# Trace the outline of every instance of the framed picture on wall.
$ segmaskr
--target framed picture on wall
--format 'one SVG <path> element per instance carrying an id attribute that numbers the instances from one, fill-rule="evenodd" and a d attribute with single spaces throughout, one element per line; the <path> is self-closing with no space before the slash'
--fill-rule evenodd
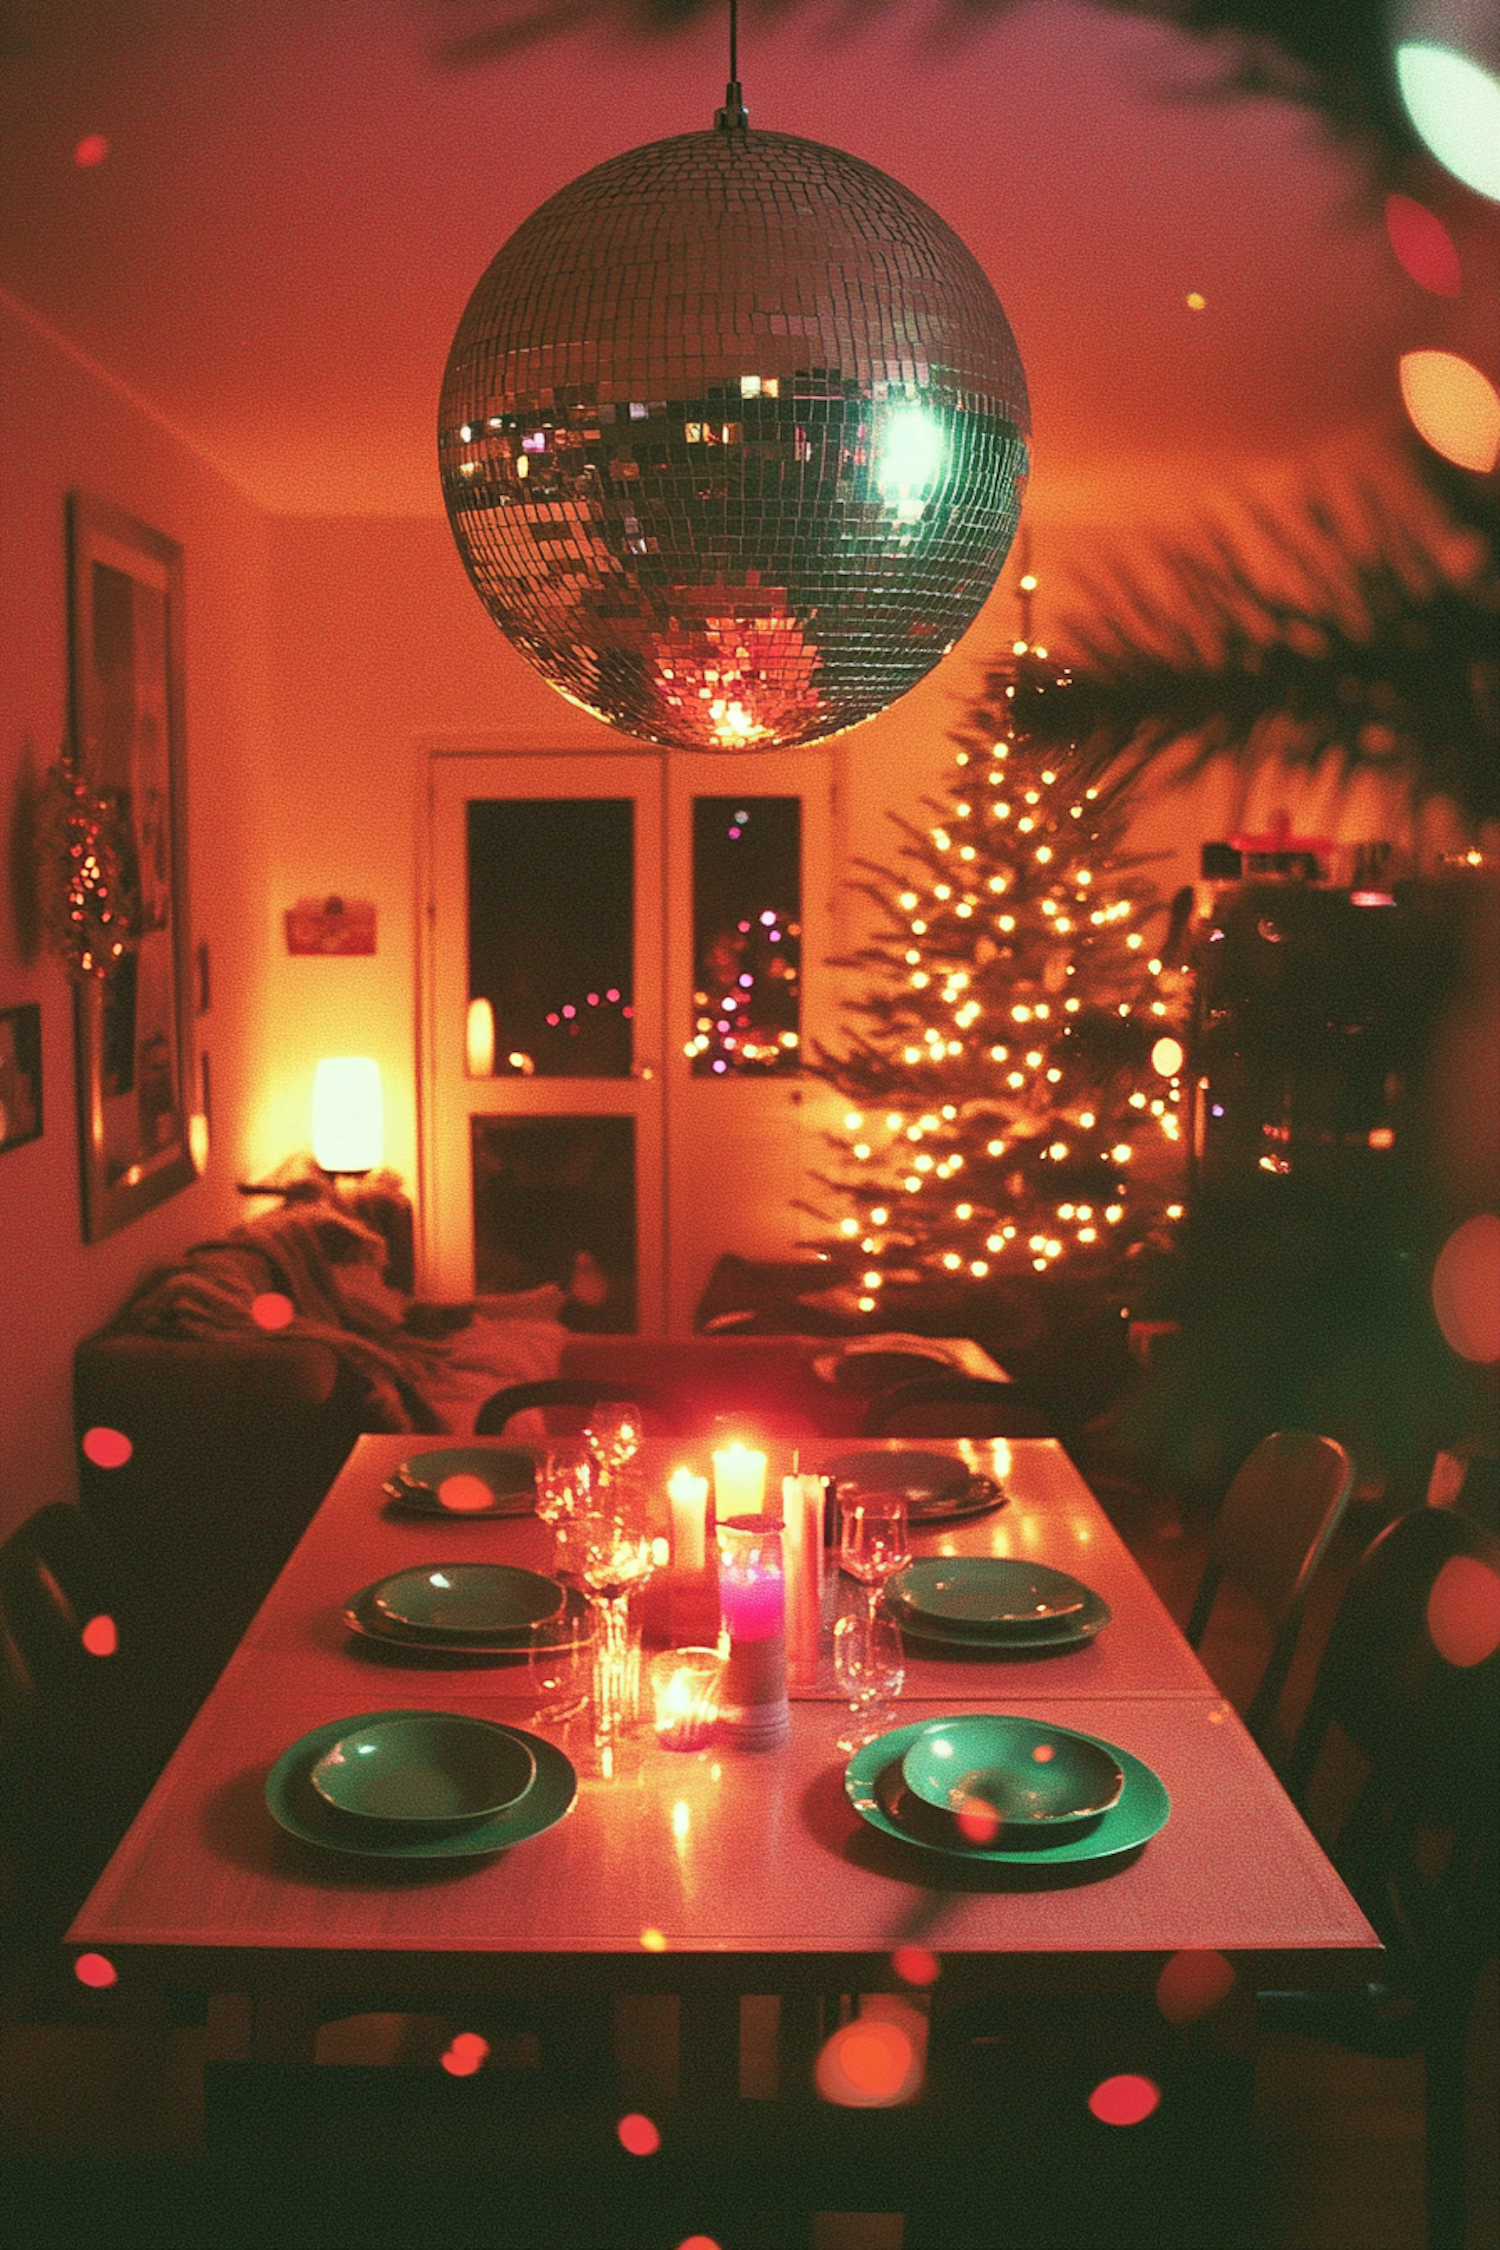
<path id="1" fill-rule="evenodd" d="M 117 801 L 137 877 L 140 907 L 137 940 L 109 971 L 74 987 L 85 1241 L 96 1242 L 188 1185 L 195 1177 L 187 1129 L 191 1082 L 182 671 L 182 551 L 174 542 L 107 505 L 75 492 L 68 500 L 72 746 L 78 771 Z"/>
<path id="2" fill-rule="evenodd" d="M 39 1004 L 29 1003 L 0 1010 L 0 1153 L 40 1138 L 43 1128 L 42 1089 L 41 1021 Z"/>

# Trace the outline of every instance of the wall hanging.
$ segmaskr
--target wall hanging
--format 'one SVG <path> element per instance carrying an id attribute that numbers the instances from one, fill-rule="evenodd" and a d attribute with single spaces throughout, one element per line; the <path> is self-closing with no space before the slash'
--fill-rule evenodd
<path id="1" fill-rule="evenodd" d="M 197 1177 L 189 1146 L 190 1029 L 181 653 L 182 551 L 174 542 L 104 504 L 75 493 L 69 498 L 71 741 L 43 807 L 44 866 L 53 865 L 43 909 L 49 931 L 74 980 L 85 1240 L 96 1241 L 191 1183 Z"/>
<path id="2" fill-rule="evenodd" d="M 1021 358 L 989 279 L 949 226 L 910 190 L 863 160 L 805 138 L 751 130 L 740 94 L 731 21 L 730 87 L 714 128 L 629 150 L 571 182 L 523 223 L 490 264 L 462 317 L 449 357 L 440 403 L 439 464 L 448 519 L 473 584 L 500 628 L 561 694 L 634 737 L 695 750 L 772 748 L 818 741 L 880 711 L 930 671 L 980 611 L 1013 539 L 1028 467 L 1029 409 Z"/>

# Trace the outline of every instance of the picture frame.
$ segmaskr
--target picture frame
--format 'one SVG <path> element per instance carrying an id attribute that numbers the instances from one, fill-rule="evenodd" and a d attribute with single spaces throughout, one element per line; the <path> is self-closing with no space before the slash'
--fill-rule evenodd
<path id="1" fill-rule="evenodd" d="M 0 1154 L 40 1138 L 43 1132 L 41 1013 L 39 1003 L 26 1003 L 0 1010 Z"/>
<path id="2" fill-rule="evenodd" d="M 71 746 L 77 773 L 116 799 L 139 876 L 140 915 L 137 939 L 103 977 L 90 976 L 74 987 L 84 1240 L 97 1242 L 191 1184 L 197 1176 L 189 1139 L 192 1073 L 182 656 L 183 558 L 181 546 L 108 504 L 75 491 L 67 497 Z"/>

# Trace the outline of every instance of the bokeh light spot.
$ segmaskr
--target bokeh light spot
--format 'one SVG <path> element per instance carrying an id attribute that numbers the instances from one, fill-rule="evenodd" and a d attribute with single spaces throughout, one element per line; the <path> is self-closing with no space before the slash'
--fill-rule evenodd
<path id="1" fill-rule="evenodd" d="M 975 1795 L 964 1799 L 955 1811 L 955 1825 L 966 1841 L 981 1848 L 993 1843 L 1001 1827 L 1001 1816 L 996 1807 Z"/>
<path id="2" fill-rule="evenodd" d="M 1464 1359 L 1487 1364 L 1500 1360 L 1500 1216 L 1483 1211 L 1467 1219 L 1450 1235 L 1436 1261 L 1432 1285 L 1434 1312 L 1446 1341 Z"/>
<path id="3" fill-rule="evenodd" d="M 1500 1645 L 1500 1576 L 1474 1557 L 1459 1555 L 1448 1558 L 1440 1570 L 1429 1593 L 1426 1615 L 1429 1634 L 1440 1655 L 1451 1665 L 1467 1668 L 1485 1661 Z"/>
<path id="4" fill-rule="evenodd" d="M 1480 370 L 1455 353 L 1422 349 L 1402 355 L 1399 371 L 1401 392 L 1409 416 L 1418 433 L 1434 451 L 1461 468 L 1486 474 L 1500 457 L 1500 395 Z"/>
<path id="5" fill-rule="evenodd" d="M 80 1636 L 83 1647 L 91 1654 L 101 1657 L 111 1656 L 118 1651 L 118 1632 L 113 1618 L 102 1613 L 90 1619 L 84 1626 Z"/>
<path id="6" fill-rule="evenodd" d="M 892 1966 L 895 1973 L 903 1982 L 916 1986 L 929 1986 L 937 1981 L 941 1973 L 941 1964 L 936 1954 L 926 1948 L 914 1946 L 901 1946 L 892 1955 Z"/>
<path id="7" fill-rule="evenodd" d="M 1396 74 L 1402 98 L 1417 133 L 1444 168 L 1482 195 L 1500 201 L 1500 80 L 1467 56 L 1435 42 L 1409 41 L 1398 44 L 1395 55 Z"/>
<path id="8" fill-rule="evenodd" d="M 702 2234 L 695 2234 L 685 2239 L 677 2246 L 677 2250 L 720 2250 L 720 2245 L 712 2238 Z"/>
<path id="9" fill-rule="evenodd" d="M 1155 1042 L 1151 1051 L 1151 1060 L 1154 1070 L 1163 1077 L 1172 1078 L 1182 1070 L 1185 1059 L 1185 1051 L 1180 1042 L 1173 1038 L 1164 1037 Z"/>
<path id="10" fill-rule="evenodd" d="M 909 2033 L 898 2023 L 868 2016 L 844 2025 L 826 2041 L 818 2059 L 815 2076 L 817 2091 L 826 2102 L 845 2107 L 881 2107 L 899 2103 L 912 2093 L 918 2072 L 916 2049 Z"/>
<path id="11" fill-rule="evenodd" d="M 459 2076 L 472 2075 L 480 2069 L 490 2054 L 490 2045 L 480 2034 L 464 2032 L 456 2035 L 440 2058 L 441 2068 L 450 2075 Z"/>
<path id="12" fill-rule="evenodd" d="M 1167 2021 L 1178 2025 L 1196 2021 L 1212 2012 L 1231 1991 L 1236 1981 L 1236 1972 L 1223 1953 L 1209 1949 L 1184 1949 L 1176 1953 L 1164 1964 L 1156 1984 L 1156 2002 L 1161 2013 Z"/>
<path id="13" fill-rule="evenodd" d="M 661 2135 L 654 2123 L 642 2113 L 629 2113 L 618 2122 L 617 2135 L 623 2148 L 634 2156 L 648 2156 L 657 2152 L 661 2145 Z"/>
<path id="14" fill-rule="evenodd" d="M 118 1981 L 116 1967 L 104 1956 L 96 1952 L 88 1952 L 79 1956 L 74 1963 L 74 1973 L 79 1982 L 93 1989 L 105 1989 L 112 1986 Z"/>
<path id="15" fill-rule="evenodd" d="M 106 136 L 95 133 L 84 136 L 76 145 L 74 152 L 74 162 L 80 168 L 88 169 L 95 168 L 104 162 L 109 153 L 110 144 Z"/>
<path id="16" fill-rule="evenodd" d="M 641 1949 L 651 1952 L 664 1952 L 667 1948 L 667 1939 L 659 1928 L 649 1927 L 642 1930 L 640 1938 Z"/>
<path id="17" fill-rule="evenodd" d="M 1392 251 L 1405 272 L 1418 286 L 1438 295 L 1457 296 L 1462 293 L 1462 270 L 1456 246 L 1443 222 L 1423 204 L 1404 194 L 1392 191 L 1385 199 L 1386 230 Z"/>
<path id="18" fill-rule="evenodd" d="M 256 1325 L 268 1332 L 274 1332 L 289 1326 L 295 1316 L 295 1309 L 291 1300 L 281 1292 L 269 1291 L 258 1294 L 251 1304 L 251 1316 Z"/>
<path id="19" fill-rule="evenodd" d="M 1103 2123 L 1120 2127 L 1138 2124 L 1153 2113 L 1160 2104 L 1160 2089 L 1149 2079 L 1136 2073 L 1122 2073 L 1107 2078 L 1095 2087 L 1088 2100 L 1089 2111 Z"/>
<path id="20" fill-rule="evenodd" d="M 444 1478 L 437 1488 L 441 1504 L 446 1509 L 458 1513 L 483 1511 L 492 1506 L 494 1497 L 490 1487 L 483 1479 L 471 1473 L 462 1472 Z"/>
<path id="21" fill-rule="evenodd" d="M 130 1459 L 133 1452 L 132 1441 L 123 1433 L 109 1426 L 94 1426 L 86 1431 L 81 1441 L 81 1448 L 87 1459 L 97 1467 L 108 1469 L 124 1466 Z"/>
<path id="22" fill-rule="evenodd" d="M 1206 309 L 1206 298 L 1199 290 L 1186 293 L 1185 302 L 1188 308 L 1195 311 L 1201 311 Z"/>
<path id="23" fill-rule="evenodd" d="M 1031 1754 L 1033 1762 L 1042 1763 L 1052 1762 L 1056 1755 L 1055 1746 L 1047 1743 L 1042 1743 L 1034 1746 Z"/>

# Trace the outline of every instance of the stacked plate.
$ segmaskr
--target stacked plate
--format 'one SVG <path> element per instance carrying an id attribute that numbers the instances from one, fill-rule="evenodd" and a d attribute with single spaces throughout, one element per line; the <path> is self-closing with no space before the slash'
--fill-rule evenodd
<path id="1" fill-rule="evenodd" d="M 569 1809 L 576 1793 L 576 1773 L 564 1754 L 546 1741 L 519 1729 L 464 1715 L 425 1710 L 387 1710 L 339 1720 L 312 1730 L 281 1755 L 266 1781 L 266 1802 L 275 1820 L 290 1833 L 324 1848 L 366 1856 L 412 1859 L 459 1857 L 494 1852 L 553 1827 Z"/>
<path id="2" fill-rule="evenodd" d="M 393 1503 L 405 1512 L 444 1516 L 506 1517 L 531 1513 L 535 1504 L 535 1463 L 530 1453 L 511 1448 L 470 1446 L 438 1449 L 415 1455 L 401 1462 L 383 1488 Z"/>
<path id="3" fill-rule="evenodd" d="M 343 1611 L 344 1621 L 355 1633 L 406 1655 L 440 1661 L 480 1658 L 492 1661 L 519 1661 L 584 1645 L 592 1635 L 591 1616 L 583 1596 L 538 1573 L 506 1564 L 452 1561 L 413 1566 L 364 1588 L 350 1598 Z"/>
<path id="4" fill-rule="evenodd" d="M 1090 1589 L 1064 1572 L 1027 1561 L 993 1557 L 927 1557 L 913 1562 L 888 1582 L 884 1604 L 907 1638 L 924 1642 L 929 1655 L 946 1649 L 965 1654 L 987 1654 L 1009 1660 L 1018 1655 L 1053 1653 L 1087 1644 L 1112 1617 L 1107 1604 Z"/>
<path id="5" fill-rule="evenodd" d="M 953 1456 L 904 1449 L 899 1451 L 868 1451 L 843 1456 L 830 1463 L 824 1472 L 841 1492 L 844 1488 L 895 1493 L 906 1500 L 909 1523 L 916 1529 L 934 1522 L 957 1520 L 1005 1505 L 1008 1496 L 994 1481 Z"/>
<path id="6" fill-rule="evenodd" d="M 859 1749 L 846 1768 L 845 1789 L 853 1808 L 871 1827 L 910 1846 L 953 1859 L 1031 1866 L 1096 1861 L 1136 1849 L 1163 1827 L 1171 1809 L 1166 1789 L 1148 1767 L 1115 1745 L 1066 1729 L 1015 1716 L 983 1714 L 921 1722 L 891 1731 Z"/>

